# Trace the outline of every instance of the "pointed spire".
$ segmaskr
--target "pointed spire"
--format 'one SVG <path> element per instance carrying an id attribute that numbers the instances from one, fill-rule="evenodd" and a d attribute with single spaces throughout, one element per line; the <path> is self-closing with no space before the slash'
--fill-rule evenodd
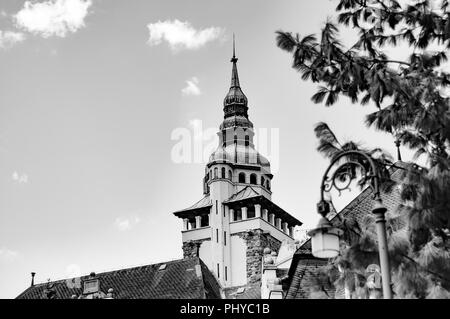
<path id="1" fill-rule="evenodd" d="M 234 116 L 239 115 L 248 118 L 247 109 L 248 101 L 240 86 L 239 78 L 237 68 L 237 63 L 238 59 L 236 56 L 235 41 L 235 37 L 233 33 L 233 55 L 231 61 L 233 63 L 232 68 L 232 72 L 231 83 L 229 91 L 224 100 L 224 108 L 225 118 Z"/>
<path id="2" fill-rule="evenodd" d="M 235 35 L 233 32 L 233 56 L 231 60 L 231 61 L 233 64 L 232 72 L 231 87 L 240 87 L 239 78 L 237 68 L 237 64 L 238 58 L 236 58 L 235 47 Z"/>
<path id="3" fill-rule="evenodd" d="M 235 49 L 235 35 L 233 32 L 233 56 L 231 60 L 231 62 L 237 62 L 238 59 L 236 58 Z"/>

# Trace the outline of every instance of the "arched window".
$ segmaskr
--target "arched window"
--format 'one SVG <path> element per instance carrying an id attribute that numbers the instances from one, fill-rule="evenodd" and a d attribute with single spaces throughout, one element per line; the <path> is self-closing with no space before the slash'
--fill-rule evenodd
<path id="1" fill-rule="evenodd" d="M 245 137 L 245 146 L 249 146 L 249 137 L 247 134 Z"/>
<path id="2" fill-rule="evenodd" d="M 246 181 L 246 177 L 245 173 L 241 172 L 240 174 L 239 172 L 239 183 L 245 183 Z"/>
<path id="3" fill-rule="evenodd" d="M 265 184 L 265 179 L 262 175 L 261 180 L 261 184 L 264 188 Z"/>
<path id="4" fill-rule="evenodd" d="M 214 178 L 218 178 L 218 168 L 214 168 Z"/>
<path id="5" fill-rule="evenodd" d="M 225 179 L 226 177 L 226 170 L 223 166 L 221 170 L 221 178 Z"/>
<path id="6" fill-rule="evenodd" d="M 253 174 L 250 175 L 250 184 L 252 184 L 256 185 L 257 183 L 257 175 L 253 173 Z"/>
<path id="7" fill-rule="evenodd" d="M 228 172 L 228 176 L 229 180 L 232 180 L 232 172 L 230 169 Z"/>

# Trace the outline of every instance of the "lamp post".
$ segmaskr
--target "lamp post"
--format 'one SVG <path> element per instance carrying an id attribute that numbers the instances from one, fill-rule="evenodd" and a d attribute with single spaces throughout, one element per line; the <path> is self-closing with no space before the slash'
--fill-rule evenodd
<path id="1" fill-rule="evenodd" d="M 330 191 L 334 188 L 340 192 L 349 188 L 351 183 L 355 178 L 358 173 L 361 184 L 368 182 L 374 193 L 374 205 L 371 212 L 375 215 L 376 228 L 378 240 L 379 254 L 384 299 L 392 299 L 390 268 L 388 255 L 385 214 L 387 210 L 383 205 L 380 195 L 380 173 L 373 159 L 364 152 L 355 150 L 343 152 L 333 158 L 322 179 L 321 188 L 321 199 L 317 206 L 318 213 L 322 216 L 316 229 L 311 230 L 308 234 L 311 238 L 312 250 L 312 254 L 319 258 L 335 258 L 339 253 L 339 237 L 343 234 L 342 230 L 332 226 L 326 217 L 330 210 L 330 203 L 324 199 L 324 193 Z M 343 163 L 339 163 L 344 158 L 349 158 Z M 337 164 L 337 169 L 336 167 L 329 177 L 330 172 Z"/>

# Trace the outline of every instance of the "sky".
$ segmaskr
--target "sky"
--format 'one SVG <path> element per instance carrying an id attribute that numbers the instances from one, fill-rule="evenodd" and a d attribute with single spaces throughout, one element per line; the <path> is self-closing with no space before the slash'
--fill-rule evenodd
<path id="1" fill-rule="evenodd" d="M 302 35 L 319 32 L 328 15 L 333 13 L 337 1 L 257 0 L 236 1 L 112 0 L 2 0 L 0 4 L 0 298 L 14 298 L 30 285 L 30 272 L 36 272 L 36 282 L 58 279 L 182 258 L 181 221 L 171 213 L 189 206 L 202 198 L 202 181 L 205 163 L 191 156 L 192 160 L 181 163 L 173 157 L 174 133 L 181 129 L 192 133 L 192 143 L 199 138 L 196 129 L 217 131 L 223 117 L 222 104 L 229 87 L 231 73 L 232 33 L 236 33 L 236 48 L 241 86 L 249 100 L 249 114 L 257 135 L 259 128 L 277 132 L 276 151 L 268 155 L 274 169 L 272 200 L 310 228 L 319 220 L 315 210 L 322 175 L 329 162 L 316 151 L 317 143 L 313 130 L 317 122 L 326 121 L 342 141 L 353 140 L 370 147 L 381 147 L 395 155 L 394 141 L 391 136 L 366 128 L 363 121 L 365 115 L 376 110 L 373 105 L 353 105 L 343 97 L 333 108 L 313 104 L 310 99 L 316 90 L 316 85 L 303 81 L 291 67 L 291 56 L 275 46 L 275 30 L 298 32 Z M 410 152 L 404 150 L 404 160 L 410 158 Z"/>

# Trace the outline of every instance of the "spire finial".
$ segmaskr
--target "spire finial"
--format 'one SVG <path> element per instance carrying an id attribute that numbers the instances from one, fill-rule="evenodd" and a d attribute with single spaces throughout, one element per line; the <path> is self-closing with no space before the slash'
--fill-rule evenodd
<path id="1" fill-rule="evenodd" d="M 233 32 L 233 56 L 231 60 L 231 62 L 235 63 L 235 61 L 236 63 L 238 59 L 236 58 L 235 49 L 235 35 Z"/>
<path id="2" fill-rule="evenodd" d="M 400 139 L 397 138 L 395 141 L 395 143 L 397 150 L 397 159 L 398 161 L 402 161 L 402 158 L 400 149 L 401 143 Z"/>

